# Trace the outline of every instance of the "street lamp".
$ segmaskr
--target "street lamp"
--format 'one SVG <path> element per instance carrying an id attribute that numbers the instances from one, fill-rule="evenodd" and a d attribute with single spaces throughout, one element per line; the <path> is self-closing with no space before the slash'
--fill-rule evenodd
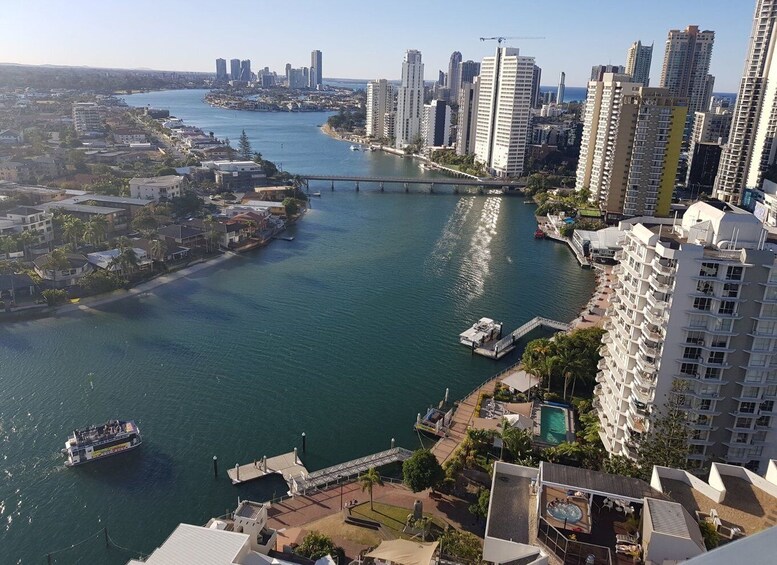
<path id="1" fill-rule="evenodd" d="M 343 485 L 342 481 L 341 483 L 342 475 L 337 475 L 337 479 L 340 484 L 340 508 L 342 512 L 343 506 Z"/>

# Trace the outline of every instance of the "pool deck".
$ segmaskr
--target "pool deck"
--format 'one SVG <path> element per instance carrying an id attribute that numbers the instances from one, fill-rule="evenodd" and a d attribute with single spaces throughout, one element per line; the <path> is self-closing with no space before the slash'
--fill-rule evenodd
<path id="1" fill-rule="evenodd" d="M 574 422 L 573 413 L 571 409 L 565 406 L 559 406 L 554 404 L 542 403 L 538 405 L 539 413 L 539 418 L 534 415 L 536 430 L 535 429 L 534 439 L 537 443 L 550 446 L 554 446 L 564 442 L 574 442 L 576 438 L 574 427 Z M 565 440 L 554 443 L 545 440 L 542 428 L 542 413 L 543 407 L 561 410 L 564 413 L 566 432 Z"/>

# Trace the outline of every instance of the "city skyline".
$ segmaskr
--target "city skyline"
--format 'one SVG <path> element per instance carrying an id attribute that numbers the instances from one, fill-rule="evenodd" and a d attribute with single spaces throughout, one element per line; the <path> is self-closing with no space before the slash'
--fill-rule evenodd
<path id="1" fill-rule="evenodd" d="M 280 6 L 238 1 L 225 3 L 220 12 L 204 19 L 203 12 L 213 13 L 210 4 L 173 1 L 162 4 L 139 0 L 130 5 L 107 5 L 88 0 L 65 4 L 47 0 L 34 4 L 13 0 L 5 6 L 6 33 L 0 40 L 1 62 L 12 63 L 212 72 L 215 58 L 251 59 L 253 66 L 281 72 L 288 61 L 294 67 L 307 64 L 312 49 L 320 49 L 327 59 L 326 77 L 358 79 L 399 78 L 404 51 L 415 48 L 424 54 L 427 80 L 433 80 L 440 69 L 447 70 L 451 52 L 460 51 L 464 59 L 481 60 L 495 52 L 496 41 L 480 42 L 479 36 L 545 36 L 545 40 L 510 40 L 504 44 L 536 58 L 546 77 L 557 77 L 565 71 L 569 87 L 585 87 L 591 66 L 599 64 L 625 64 L 625 52 L 634 41 L 655 45 L 651 76 L 659 76 L 667 31 L 694 25 L 717 32 L 710 73 L 716 76 L 716 92 L 736 92 L 741 75 L 752 23 L 751 3 L 725 4 L 721 1 L 691 0 L 678 5 L 668 0 L 626 7 L 612 0 L 597 3 L 562 1 L 556 16 L 550 19 L 545 11 L 528 9 L 529 3 L 494 2 L 487 11 L 473 11 L 466 19 L 468 30 L 461 30 L 461 14 L 468 6 L 461 1 L 440 12 L 432 3 L 413 6 L 419 17 L 407 22 L 402 8 L 383 14 L 383 25 L 392 29 L 391 42 L 376 39 L 369 11 L 363 10 L 363 4 L 348 0 L 325 6 L 306 0 L 292 0 Z M 261 35 L 252 32 L 258 21 L 279 20 L 294 18 L 294 34 L 287 33 L 288 26 L 264 26 Z M 495 11 L 506 15 L 498 21 L 513 19 L 520 24 L 493 24 Z M 331 30 L 335 22 L 347 29 L 347 40 Z M 594 33 L 601 24 L 603 11 L 608 14 L 606 33 Z M 245 13 L 246 17 L 228 18 L 230 13 Z M 158 25 L 175 20 L 177 26 Z M 569 48 L 583 42 L 584 48 Z M 121 20 L 122 26 L 109 25 Z M 295 13 L 306 17 L 292 18 Z"/>

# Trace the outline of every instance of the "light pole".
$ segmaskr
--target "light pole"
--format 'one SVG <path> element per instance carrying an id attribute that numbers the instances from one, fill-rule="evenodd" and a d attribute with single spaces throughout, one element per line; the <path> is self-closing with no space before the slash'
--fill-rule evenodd
<path id="1" fill-rule="evenodd" d="M 342 476 L 343 475 L 337 475 L 338 482 L 340 482 L 340 508 L 342 512 L 343 506 L 343 483 L 341 482 Z"/>

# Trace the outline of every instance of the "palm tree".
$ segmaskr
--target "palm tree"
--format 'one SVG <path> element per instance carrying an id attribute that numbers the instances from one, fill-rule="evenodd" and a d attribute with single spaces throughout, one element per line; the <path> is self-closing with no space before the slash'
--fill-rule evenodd
<path id="1" fill-rule="evenodd" d="M 61 248 L 55 248 L 46 258 L 44 265 L 45 270 L 58 271 L 65 270 L 70 268 L 70 263 L 67 257 L 65 250 Z"/>
<path id="2" fill-rule="evenodd" d="M 108 226 L 108 221 L 105 216 L 95 216 L 90 219 L 88 223 L 91 230 L 93 234 L 94 239 L 93 243 L 95 244 L 100 242 L 106 235 Z"/>
<path id="3" fill-rule="evenodd" d="M 365 473 L 359 476 L 358 481 L 362 488 L 362 492 L 366 490 L 368 491 L 370 498 L 370 509 L 374 511 L 373 504 L 373 487 L 376 485 L 383 486 L 383 482 L 381 476 L 374 467 L 371 468 Z"/>
<path id="4" fill-rule="evenodd" d="M 21 232 L 18 237 L 18 241 L 22 244 L 24 252 L 26 258 L 29 258 L 29 247 L 34 244 L 39 242 L 39 236 L 37 230 L 29 230 Z"/>
<path id="5" fill-rule="evenodd" d="M 504 446 L 512 456 L 515 461 L 531 452 L 532 446 L 532 438 L 530 433 L 526 430 L 511 426 L 506 418 L 502 420 L 502 427 L 501 438 Z"/>
<path id="6" fill-rule="evenodd" d="M 562 347 L 555 357 L 557 365 L 562 368 L 561 374 L 564 379 L 563 399 L 566 400 L 567 396 L 567 390 L 570 380 L 573 384 L 573 391 L 577 376 L 581 368 L 581 361 L 576 351 L 568 347 Z"/>
<path id="7" fill-rule="evenodd" d="M 83 236 L 85 229 L 84 221 L 70 216 L 63 221 L 63 237 L 73 243 L 73 249 L 75 252 L 78 248 L 78 240 Z"/>
<path id="8" fill-rule="evenodd" d="M 0 253 L 9 254 L 17 251 L 18 247 L 18 242 L 14 237 L 9 235 L 10 236 L 0 236 Z"/>
<path id="9" fill-rule="evenodd" d="M 160 261 L 164 259 L 167 247 L 165 241 L 158 239 L 154 239 L 149 242 L 149 248 L 150 254 L 152 259 Z"/>

